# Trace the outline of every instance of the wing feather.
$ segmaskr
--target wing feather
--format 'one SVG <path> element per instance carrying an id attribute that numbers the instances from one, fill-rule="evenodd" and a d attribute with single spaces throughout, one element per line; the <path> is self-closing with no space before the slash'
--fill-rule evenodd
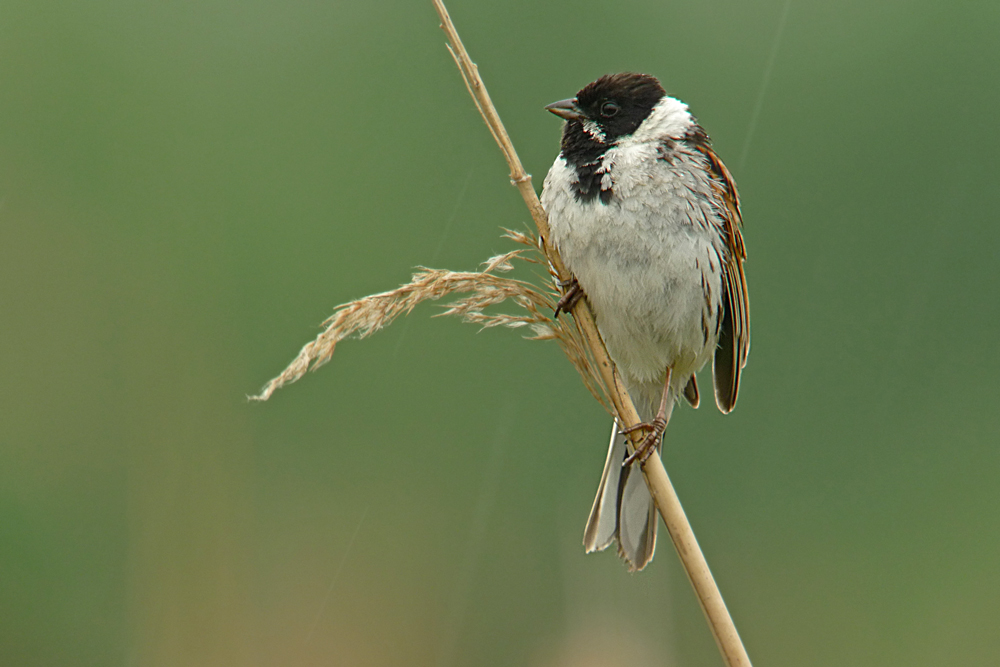
<path id="1" fill-rule="evenodd" d="M 723 295 L 719 320 L 719 343 L 713 364 L 714 385 L 717 405 L 722 412 L 727 413 L 734 408 L 737 398 L 741 371 L 745 367 L 750 346 L 749 303 L 743 264 L 746 258 L 746 250 L 740 230 L 742 223 L 739 198 L 733 177 L 716 153 L 705 143 L 696 147 L 707 159 L 710 172 L 714 178 L 728 254 L 722 270 Z"/>

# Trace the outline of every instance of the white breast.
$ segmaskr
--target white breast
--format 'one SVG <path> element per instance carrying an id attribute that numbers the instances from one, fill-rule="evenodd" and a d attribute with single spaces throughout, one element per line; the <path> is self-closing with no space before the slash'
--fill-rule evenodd
<path id="1" fill-rule="evenodd" d="M 667 366 L 674 368 L 673 393 L 678 396 L 691 374 L 712 357 L 717 341 L 717 316 L 721 295 L 721 258 L 723 250 L 711 184 L 696 154 L 679 152 L 671 163 L 657 159 L 657 143 L 628 143 L 611 149 L 604 155 L 604 186 L 613 188 L 614 196 L 607 205 L 596 198 L 589 202 L 579 201 L 574 194 L 575 172 L 560 155 L 545 178 L 541 200 L 548 213 L 552 237 L 568 268 L 573 272 L 590 301 L 607 347 L 633 397 L 656 406 Z M 637 405 L 642 413 L 650 407 Z"/>

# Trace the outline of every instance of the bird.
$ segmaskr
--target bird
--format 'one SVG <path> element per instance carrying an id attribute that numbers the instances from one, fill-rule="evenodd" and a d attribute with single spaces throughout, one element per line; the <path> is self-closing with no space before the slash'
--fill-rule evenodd
<path id="1" fill-rule="evenodd" d="M 575 96 L 544 107 L 564 120 L 559 153 L 544 181 L 540 200 L 548 215 L 550 236 L 573 280 L 565 284 L 556 312 L 569 311 L 577 298 L 586 298 L 610 357 L 641 418 L 645 437 L 631 456 L 626 449 L 626 433 L 615 421 L 603 473 L 585 530 L 585 552 L 603 550 L 615 542 L 630 572 L 641 570 L 654 558 L 658 515 L 639 468 L 650 454 L 660 455 L 663 434 L 674 407 L 682 397 L 696 409 L 701 402 L 695 373 L 712 359 L 715 402 L 723 414 L 733 410 L 750 347 L 749 304 L 743 265 L 746 258 L 739 198 L 734 179 L 712 147 L 710 138 L 683 102 L 667 94 L 656 76 L 626 72 L 606 75 L 583 87 Z"/>

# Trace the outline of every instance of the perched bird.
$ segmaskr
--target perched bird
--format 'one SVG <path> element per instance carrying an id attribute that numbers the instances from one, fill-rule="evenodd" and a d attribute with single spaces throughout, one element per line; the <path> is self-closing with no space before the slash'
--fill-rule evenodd
<path id="1" fill-rule="evenodd" d="M 631 571 L 640 570 L 653 558 L 658 517 L 639 467 L 653 451 L 659 454 L 663 433 L 674 405 L 682 395 L 694 408 L 700 403 L 695 373 L 712 358 L 716 404 L 724 414 L 733 409 L 749 349 L 749 317 L 739 199 L 732 176 L 711 147 L 709 137 L 681 101 L 667 95 L 657 79 L 646 74 L 622 73 L 604 76 L 580 90 L 574 98 L 553 103 L 545 108 L 565 120 L 559 153 L 544 182 L 541 200 L 549 216 L 551 238 L 574 277 L 556 310 L 565 309 L 582 293 L 587 298 L 610 356 L 643 421 L 646 437 L 633 456 L 626 457 L 625 435 L 614 425 L 605 467 L 585 532 L 586 551 L 603 550 L 615 540 Z"/>

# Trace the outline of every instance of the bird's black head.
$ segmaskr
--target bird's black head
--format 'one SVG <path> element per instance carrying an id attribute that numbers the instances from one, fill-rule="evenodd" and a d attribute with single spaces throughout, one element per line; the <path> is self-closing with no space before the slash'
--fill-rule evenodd
<path id="1" fill-rule="evenodd" d="M 564 129 L 562 143 L 563 153 L 567 160 L 575 161 L 577 157 L 588 159 L 597 157 L 620 138 L 632 134 L 648 116 L 665 93 L 658 80 L 650 75 L 634 73 L 621 73 L 603 76 L 580 90 L 575 98 L 557 102 L 545 108 L 568 121 Z"/>

